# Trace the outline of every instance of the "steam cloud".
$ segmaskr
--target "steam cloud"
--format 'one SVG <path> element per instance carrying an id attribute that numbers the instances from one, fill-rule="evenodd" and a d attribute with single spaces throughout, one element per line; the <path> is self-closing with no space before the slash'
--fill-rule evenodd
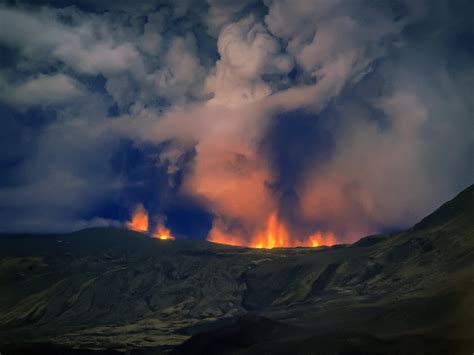
<path id="1" fill-rule="evenodd" d="M 472 42 L 474 36 L 469 9 L 474 10 L 470 1 L 343 1 L 287 0 L 206 1 L 185 0 L 129 2 L 84 1 L 73 7 L 64 2 L 11 2 L 0 7 L 0 48 L 3 64 L 0 71 L 1 135 L 0 222 L 1 230 L 44 231 L 70 230 L 91 225 L 121 225 L 136 204 L 145 203 L 151 214 L 162 215 L 183 205 L 211 214 L 210 233 L 230 234 L 244 240 L 265 227 L 266 219 L 276 212 L 296 239 L 318 231 L 334 233 L 339 242 L 353 241 L 362 235 L 411 224 L 471 182 L 474 176 L 474 133 L 473 112 L 474 66 Z"/>

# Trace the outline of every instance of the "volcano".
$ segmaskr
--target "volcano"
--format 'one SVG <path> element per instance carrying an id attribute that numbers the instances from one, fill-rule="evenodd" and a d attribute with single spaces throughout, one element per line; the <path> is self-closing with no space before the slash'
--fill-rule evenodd
<path id="1" fill-rule="evenodd" d="M 5 354 L 110 354 L 127 352 L 131 354 L 411 354 L 471 354 L 474 348 L 474 195 L 474 184 L 411 228 L 398 233 L 364 237 L 354 244 L 323 247 L 276 248 L 269 250 L 215 244 L 210 242 L 178 239 L 171 241 L 153 238 L 136 231 L 108 228 L 89 229 L 66 235 L 0 235 L 0 353 Z"/>

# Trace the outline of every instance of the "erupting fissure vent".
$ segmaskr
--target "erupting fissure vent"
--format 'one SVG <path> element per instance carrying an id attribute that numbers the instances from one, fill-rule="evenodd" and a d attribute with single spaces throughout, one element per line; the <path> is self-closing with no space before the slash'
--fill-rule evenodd
<path id="1" fill-rule="evenodd" d="M 260 248 L 271 249 L 277 247 L 308 247 L 329 246 L 334 245 L 336 240 L 335 235 L 331 232 L 325 232 L 317 231 L 306 238 L 302 239 L 293 238 L 284 224 L 278 220 L 277 214 L 274 212 L 268 217 L 265 228 L 255 234 L 248 239 L 240 236 L 227 233 L 221 230 L 218 226 L 214 226 L 209 234 L 208 241 L 224 244 L 239 246 L 246 246 L 256 248 Z"/>
<path id="2" fill-rule="evenodd" d="M 140 232 L 148 233 L 154 238 L 162 240 L 171 240 L 175 239 L 171 234 L 170 229 L 167 228 L 161 223 L 158 224 L 153 232 L 150 230 L 148 213 L 144 207 L 144 206 L 140 204 L 135 209 L 131 221 L 127 223 L 127 228 Z"/>

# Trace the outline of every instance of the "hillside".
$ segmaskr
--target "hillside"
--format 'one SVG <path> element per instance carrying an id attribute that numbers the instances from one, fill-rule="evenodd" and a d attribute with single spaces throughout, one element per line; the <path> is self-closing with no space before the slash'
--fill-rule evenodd
<path id="1" fill-rule="evenodd" d="M 45 349 L 51 353 L 86 353 L 84 349 L 110 353 L 127 350 L 133 353 L 159 353 L 172 351 L 177 354 L 274 353 L 328 354 L 365 353 L 472 353 L 474 346 L 474 189 L 474 184 L 408 230 L 390 235 L 366 237 L 352 245 L 339 245 L 331 247 L 260 250 L 186 240 L 160 241 L 131 231 L 107 228 L 86 230 L 66 235 L 0 235 L 0 350 L 2 354 L 35 353 Z"/>

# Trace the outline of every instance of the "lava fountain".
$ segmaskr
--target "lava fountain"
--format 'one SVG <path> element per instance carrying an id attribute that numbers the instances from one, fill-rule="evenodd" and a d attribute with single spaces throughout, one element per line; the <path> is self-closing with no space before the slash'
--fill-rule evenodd
<path id="1" fill-rule="evenodd" d="M 140 204 L 135 208 L 131 221 L 127 223 L 127 228 L 135 231 L 142 232 L 148 232 L 148 228 L 149 224 L 148 214 L 143 205 Z"/>
<path id="2" fill-rule="evenodd" d="M 265 228 L 251 236 L 249 239 L 223 232 L 218 226 L 213 226 L 210 232 L 207 240 L 216 243 L 238 246 L 246 246 L 254 248 L 262 248 L 266 249 L 290 247 L 309 247 L 330 246 L 336 243 L 335 235 L 331 232 L 327 232 L 317 231 L 302 240 L 298 239 L 292 238 L 285 225 L 279 221 L 276 212 L 273 212 L 267 219 Z"/>
<path id="3" fill-rule="evenodd" d="M 171 240 L 175 239 L 171 234 L 170 229 L 166 228 L 163 223 L 159 223 L 156 227 L 153 233 L 150 232 L 149 220 L 148 213 L 144 207 L 144 206 L 140 204 L 135 209 L 132 216 L 131 221 L 127 223 L 127 228 L 136 231 L 146 233 L 150 233 L 151 237 L 162 240 Z"/>
<path id="4" fill-rule="evenodd" d="M 175 239 L 171 234 L 170 229 L 166 228 L 163 224 L 160 223 L 156 228 L 155 231 L 152 235 L 153 238 L 155 238 L 163 240 L 171 240 Z"/>
<path id="5" fill-rule="evenodd" d="M 301 240 L 292 238 L 286 226 L 282 222 L 278 220 L 277 213 L 273 211 L 267 219 L 264 227 L 249 238 L 245 238 L 237 235 L 233 235 L 225 233 L 215 225 L 209 233 L 207 240 L 216 243 L 238 246 L 245 246 L 255 248 L 266 249 L 292 247 L 309 247 L 330 246 L 336 244 L 336 239 L 334 234 L 330 232 L 324 232 L 318 231 Z M 150 234 L 152 238 L 163 240 L 172 240 L 176 238 L 171 235 L 170 229 L 166 228 L 163 223 L 159 223 L 152 233 L 150 230 L 148 213 L 143 205 L 139 204 L 135 209 L 132 216 L 131 221 L 126 224 L 128 228 L 136 231 Z"/>

